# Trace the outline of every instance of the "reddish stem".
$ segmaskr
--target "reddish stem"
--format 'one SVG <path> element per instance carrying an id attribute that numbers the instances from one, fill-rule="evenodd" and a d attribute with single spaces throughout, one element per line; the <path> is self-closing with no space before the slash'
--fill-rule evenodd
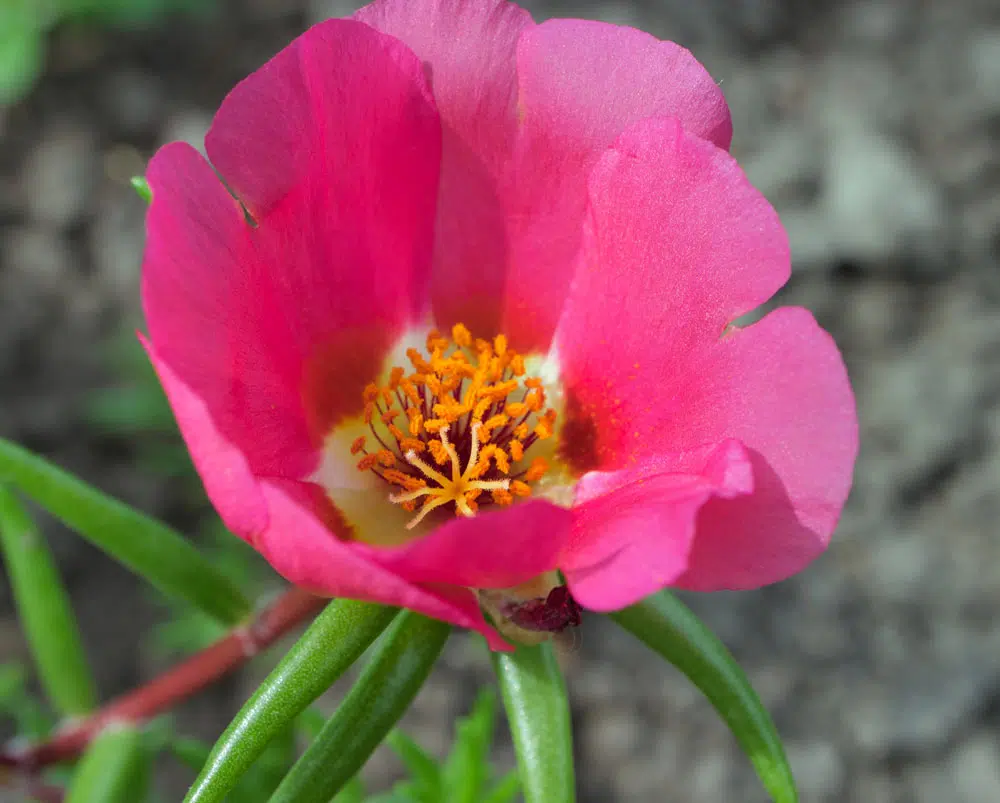
<path id="1" fill-rule="evenodd" d="M 25 748 L 0 750 L 0 764 L 30 772 L 77 756 L 102 729 L 111 723 L 138 722 L 151 718 L 192 696 L 239 667 L 321 609 L 327 601 L 298 588 L 291 588 L 260 612 L 247 624 L 235 628 L 222 638 L 146 684 L 112 701 L 87 718 L 70 723 L 53 734 L 47 741 Z"/>
<path id="2" fill-rule="evenodd" d="M 64 799 L 64 792 L 62 788 L 57 786 L 40 782 L 31 782 L 27 788 L 27 792 L 29 799 L 41 803 L 61 803 Z"/>

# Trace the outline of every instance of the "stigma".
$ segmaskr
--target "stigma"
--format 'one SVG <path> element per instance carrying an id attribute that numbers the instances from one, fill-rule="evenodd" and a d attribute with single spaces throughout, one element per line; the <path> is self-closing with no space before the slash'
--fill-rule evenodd
<path id="1" fill-rule="evenodd" d="M 535 443 L 553 437 L 557 412 L 546 405 L 546 395 L 541 380 L 527 375 L 524 357 L 509 347 L 505 336 L 499 335 L 492 340 L 475 339 L 464 325 L 456 324 L 448 337 L 434 330 L 426 338 L 426 354 L 412 347 L 406 353 L 413 370 L 393 366 L 386 384 L 370 384 L 363 390 L 364 420 L 371 434 L 356 438 L 349 450 L 359 456 L 358 470 L 371 471 L 390 487 L 389 500 L 416 514 L 406 525 L 412 529 L 434 511 L 452 511 L 459 516 L 474 516 L 483 505 L 508 506 L 520 497 L 531 496 L 531 486 L 549 469 L 545 459 L 527 454 Z"/>

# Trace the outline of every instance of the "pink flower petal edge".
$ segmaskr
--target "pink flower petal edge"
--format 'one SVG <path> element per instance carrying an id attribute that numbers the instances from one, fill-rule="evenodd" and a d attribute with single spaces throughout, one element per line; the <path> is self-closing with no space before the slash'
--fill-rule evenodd
<path id="1" fill-rule="evenodd" d="M 365 600 L 403 607 L 480 632 L 486 637 L 492 649 L 511 649 L 484 620 L 474 594 L 470 591 L 453 585 L 439 587 L 411 584 L 398 574 L 370 560 L 362 546 L 340 540 L 324 525 L 311 509 L 309 494 L 301 484 L 277 480 L 262 480 L 261 488 L 271 516 L 268 528 L 254 536 L 253 545 L 278 572 L 296 584 L 323 594 Z"/>
<path id="2" fill-rule="evenodd" d="M 446 327 L 460 320 L 477 332 L 498 333 L 507 261 L 507 224 L 499 187 L 509 166 L 518 126 L 516 63 L 517 42 L 524 31 L 534 26 L 528 11 L 504 0 L 379 0 L 357 11 L 356 18 L 405 42 L 426 66 L 442 121 L 444 139 L 436 231 L 435 260 L 431 291 L 437 322 Z"/>
<path id="3" fill-rule="evenodd" d="M 755 493 L 738 499 L 709 501 L 701 513 L 686 572 L 675 582 L 678 587 L 704 591 L 749 589 L 776 582 L 801 570 L 826 549 L 849 493 L 858 447 L 858 427 L 855 404 L 844 362 L 833 340 L 804 308 L 779 308 L 754 325 L 728 334 L 702 367 L 705 378 L 692 380 L 689 406 L 670 425 L 694 438 L 722 430 L 743 442 L 749 452 L 755 483 Z"/>
<path id="4" fill-rule="evenodd" d="M 579 486 L 577 502 L 573 510 L 573 536 L 560 562 L 573 596 L 586 608 L 598 611 L 619 610 L 675 582 L 688 569 L 688 556 L 696 531 L 698 513 L 711 498 L 731 499 L 753 493 L 753 477 L 747 453 L 738 441 L 730 440 L 709 449 L 700 450 L 704 464 L 697 474 L 659 472 L 660 465 L 682 461 L 652 460 L 643 466 L 605 474 L 596 472 L 583 478 Z"/>
<path id="5" fill-rule="evenodd" d="M 219 427 L 246 455 L 256 474 L 301 477 L 316 467 L 321 442 L 337 419 L 361 411 L 361 390 L 378 368 L 389 345 L 425 313 L 440 158 L 440 124 L 419 62 L 403 44 L 358 22 L 336 20 L 312 28 L 231 92 L 216 117 L 206 143 L 216 167 L 256 215 L 253 227 L 204 159 L 187 145 L 169 144 L 154 157 L 147 173 L 154 197 L 147 220 L 148 242 L 143 268 L 143 298 L 150 334 L 161 355 L 209 405 Z"/>
<path id="6" fill-rule="evenodd" d="M 586 205 L 587 178 L 603 154 L 621 133 L 646 118 L 671 115 L 692 135 L 728 148 L 732 130 L 728 108 L 719 86 L 686 49 L 635 29 L 593 21 L 556 19 L 525 31 L 518 44 L 519 103 L 522 119 L 513 165 L 504 185 L 504 202 L 508 217 L 509 260 L 501 326 L 517 344 L 548 347 L 572 278 Z"/>
<path id="7" fill-rule="evenodd" d="M 525 10 L 503 0 L 378 0 L 356 13 L 356 18 L 405 41 L 426 64 L 444 125 L 444 148 L 432 295 L 437 321 L 445 327 L 460 320 L 480 332 L 505 331 L 518 349 L 547 349 L 571 280 L 584 210 L 587 175 L 606 147 L 627 127 L 648 116 L 673 114 L 694 134 L 727 148 L 733 132 L 728 109 L 720 88 L 687 50 L 632 28 L 581 20 L 552 20 L 536 26 Z"/>
<path id="8" fill-rule="evenodd" d="M 481 513 L 474 518 L 456 518 L 442 524 L 426 536 L 393 550 L 370 548 L 370 558 L 413 582 L 449 583 L 476 588 L 503 588 L 518 585 L 554 568 L 570 532 L 571 512 L 542 499 L 524 501 L 509 508 Z"/>
<path id="9" fill-rule="evenodd" d="M 526 11 L 502 0 L 377 0 L 350 19 L 316 25 L 234 89 L 222 105 L 206 141 L 215 170 L 187 145 L 166 145 L 150 164 L 149 244 L 143 268 L 143 295 L 151 336 L 145 343 L 210 496 L 226 523 L 292 582 L 320 593 L 397 604 L 483 633 L 498 650 L 505 643 L 484 621 L 473 589 L 509 591 L 562 569 L 575 598 L 594 611 L 618 610 L 667 585 L 698 590 L 758 587 L 798 571 L 825 549 L 848 494 L 857 447 L 857 420 L 846 369 L 831 339 L 804 309 L 780 309 L 745 329 L 732 323 L 768 300 L 790 275 L 788 243 L 777 216 L 726 150 L 733 131 L 720 89 L 687 50 L 632 29 L 570 19 L 535 25 Z M 364 387 L 384 369 L 390 348 L 428 325 L 445 328 L 459 319 L 487 337 L 502 331 L 515 348 L 549 354 L 566 402 L 557 457 L 580 477 L 572 508 L 535 498 L 479 513 L 447 520 L 402 547 L 371 546 L 347 515 L 351 502 L 316 483 L 335 427 L 362 414 Z M 379 485 L 346 488 L 390 506 Z M 344 470 L 357 480 L 355 461 L 343 447 Z"/>
<path id="10" fill-rule="evenodd" d="M 166 392 L 207 493 L 226 525 L 256 548 L 278 573 L 294 584 L 326 596 L 342 596 L 404 607 L 481 632 L 495 650 L 511 649 L 484 620 L 473 593 L 460 588 L 428 588 L 409 583 L 398 574 L 383 568 L 366 557 L 364 548 L 342 541 L 320 521 L 302 484 L 280 479 L 259 479 L 253 476 L 242 453 L 220 435 L 203 401 L 160 359 L 153 345 L 139 335 Z"/>
<path id="11" fill-rule="evenodd" d="M 726 152 L 684 131 L 676 120 L 647 120 L 633 128 L 607 153 L 591 177 L 589 214 L 575 283 L 556 338 L 570 404 L 570 429 L 593 433 L 589 449 L 576 456 L 583 466 L 613 472 L 659 458 L 665 471 L 684 473 L 699 469 L 686 457 L 704 445 L 735 439 L 744 446 L 754 479 L 754 492 L 734 499 L 701 498 L 690 545 L 683 530 L 668 583 L 694 589 L 750 588 L 773 582 L 800 570 L 826 547 L 847 494 L 857 447 L 856 412 L 846 372 L 833 342 L 804 310 L 781 309 L 745 331 L 728 326 L 733 319 L 761 304 L 786 280 L 789 270 L 787 241 L 774 212 Z M 589 605 L 617 605 L 611 580 L 601 586 L 599 568 L 590 568 Z"/>

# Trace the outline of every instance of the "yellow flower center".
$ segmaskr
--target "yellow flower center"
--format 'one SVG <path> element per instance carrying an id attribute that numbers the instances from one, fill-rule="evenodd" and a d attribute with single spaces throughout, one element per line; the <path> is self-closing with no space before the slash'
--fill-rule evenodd
<path id="1" fill-rule="evenodd" d="M 425 355 L 412 348 L 406 352 L 414 372 L 394 366 L 385 385 L 369 384 L 363 391 L 364 419 L 377 446 L 369 447 L 369 436 L 358 437 L 350 447 L 352 455 L 363 455 L 357 464 L 358 470 L 373 472 L 394 489 L 388 498 L 408 511 L 418 511 L 406 526 L 412 529 L 432 511 L 452 504 L 456 515 L 473 516 L 483 504 L 511 505 L 515 498 L 531 495 L 531 484 L 543 476 L 549 467 L 543 458 L 525 456 L 534 443 L 552 437 L 557 413 L 547 406 L 541 379 L 526 376 L 525 358 L 509 347 L 505 336 L 499 334 L 491 341 L 475 339 L 463 324 L 453 326 L 450 338 L 434 330 L 427 337 Z"/>

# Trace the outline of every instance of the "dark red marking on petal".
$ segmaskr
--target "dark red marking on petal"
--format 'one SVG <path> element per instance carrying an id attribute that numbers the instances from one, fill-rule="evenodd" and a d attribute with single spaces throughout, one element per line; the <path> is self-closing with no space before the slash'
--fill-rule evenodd
<path id="1" fill-rule="evenodd" d="M 563 423 L 560 432 L 559 455 L 571 468 L 579 476 L 587 472 L 598 468 L 601 462 L 598 453 L 598 428 L 595 411 L 586 409 L 576 394 L 568 389 Z"/>
<path id="2" fill-rule="evenodd" d="M 391 335 L 373 326 L 371 329 L 342 331 L 315 352 L 306 363 L 302 395 L 310 432 L 317 444 L 342 420 L 361 413 L 363 406 L 361 395 L 365 386 L 378 376 L 383 360 L 391 345 Z"/>

